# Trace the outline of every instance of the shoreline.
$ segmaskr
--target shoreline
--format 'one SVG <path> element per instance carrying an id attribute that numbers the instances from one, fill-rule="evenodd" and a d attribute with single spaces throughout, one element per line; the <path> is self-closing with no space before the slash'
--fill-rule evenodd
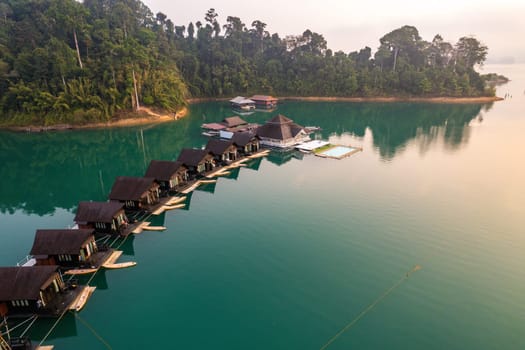
<path id="1" fill-rule="evenodd" d="M 496 96 L 466 97 L 314 97 L 316 96 L 308 97 L 297 97 L 292 96 L 288 97 L 282 97 L 278 100 L 287 101 L 285 100 L 294 101 L 330 102 L 378 102 L 382 103 L 407 102 L 441 103 L 448 104 L 469 104 L 488 103 L 505 100 L 503 98 Z"/>
<path id="2" fill-rule="evenodd" d="M 158 124 L 178 120 L 186 116 L 189 112 L 188 107 L 184 107 L 175 113 L 167 113 L 159 114 L 146 107 L 141 107 L 140 112 L 124 113 L 128 115 L 135 115 L 132 117 L 118 119 L 107 122 L 103 122 L 84 124 L 57 124 L 49 126 L 28 125 L 26 126 L 0 126 L 0 130 L 4 130 L 20 132 L 36 132 L 89 129 L 124 127 L 152 124 Z M 279 101 L 331 102 L 361 102 L 384 103 L 407 102 L 444 104 L 482 104 L 495 102 L 505 100 L 497 96 L 471 97 L 332 97 L 310 96 L 306 97 L 294 96 L 278 97 Z M 228 97 L 222 98 L 191 98 L 187 100 L 188 105 L 205 102 L 220 102 L 229 101 Z"/>
<path id="3" fill-rule="evenodd" d="M 47 126 L 37 126 L 33 125 L 21 126 L 10 126 L 0 127 L 0 129 L 19 132 L 41 132 L 52 131 L 75 130 L 109 128 L 113 128 L 134 126 L 152 124 L 158 124 L 178 120 L 186 116 L 189 112 L 188 108 L 184 107 L 175 113 L 167 113 L 161 114 L 153 112 L 150 108 L 141 107 L 140 111 L 127 114 L 133 114 L 136 116 L 118 119 L 107 122 L 103 122 L 84 124 L 58 124 Z"/>

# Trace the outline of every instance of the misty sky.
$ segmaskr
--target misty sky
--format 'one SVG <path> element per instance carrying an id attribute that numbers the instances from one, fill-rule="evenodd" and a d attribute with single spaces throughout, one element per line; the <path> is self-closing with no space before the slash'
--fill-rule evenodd
<path id="1" fill-rule="evenodd" d="M 221 26 L 225 24 L 227 16 L 238 16 L 249 27 L 255 18 L 267 24 L 267 29 L 271 34 L 276 32 L 282 37 L 301 34 L 306 29 L 322 34 L 328 42 L 328 47 L 335 51 L 341 50 L 347 53 L 368 46 L 375 50 L 379 45 L 379 38 L 392 30 L 406 24 L 415 26 L 424 40 L 431 41 L 435 34 L 440 33 L 446 41 L 454 43 L 462 36 L 472 35 L 489 47 L 488 62 L 499 62 L 506 61 L 525 62 L 525 0 L 375 0 L 356 1 L 352 0 L 274 0 L 256 1 L 222 0 L 218 1 L 208 0 L 173 1 L 165 0 L 143 0 L 154 13 L 163 12 L 177 25 L 186 25 L 190 22 L 204 21 L 204 15 L 209 8 L 214 8 L 219 15 L 218 20 Z"/>

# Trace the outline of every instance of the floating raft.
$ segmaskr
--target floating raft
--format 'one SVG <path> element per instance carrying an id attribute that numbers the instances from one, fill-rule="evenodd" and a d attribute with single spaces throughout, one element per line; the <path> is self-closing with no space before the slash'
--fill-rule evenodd
<path id="1" fill-rule="evenodd" d="M 106 267 L 107 264 L 112 264 L 116 262 L 121 255 L 122 255 L 123 251 L 120 251 L 116 250 L 110 255 L 102 265 L 102 266 Z"/>
<path id="2" fill-rule="evenodd" d="M 323 158 L 342 159 L 348 157 L 358 152 L 362 151 L 362 148 L 348 146 L 340 145 L 334 145 L 334 146 L 320 152 L 316 152 L 315 155 Z"/>
<path id="3" fill-rule="evenodd" d="M 54 345 L 47 345 L 43 346 L 37 346 L 35 350 L 52 350 L 54 349 Z"/>
<path id="4" fill-rule="evenodd" d="M 270 150 L 265 150 L 260 152 L 246 157 L 248 159 L 253 159 L 267 156 L 270 152 Z"/>
<path id="5" fill-rule="evenodd" d="M 181 196 L 183 197 L 173 197 L 173 198 L 170 202 L 170 204 L 175 204 L 180 203 L 186 200 L 188 198 L 185 196 Z"/>
<path id="6" fill-rule="evenodd" d="M 63 273 L 66 275 L 79 275 L 90 274 L 95 272 L 98 271 L 98 268 L 91 268 L 87 269 L 74 269 L 68 270 Z"/>
<path id="7" fill-rule="evenodd" d="M 97 287 L 86 286 L 74 301 L 70 304 L 69 309 L 78 312 L 84 307 L 87 302 L 87 301 L 96 288 Z"/>
<path id="8" fill-rule="evenodd" d="M 137 227 L 133 229 L 132 233 L 134 234 L 138 234 L 142 233 L 143 230 L 150 225 L 150 222 L 146 222 L 146 221 L 137 225 Z"/>
<path id="9" fill-rule="evenodd" d="M 131 267 L 135 266 L 138 263 L 134 262 L 121 262 L 123 263 L 118 263 L 104 264 L 104 267 L 108 269 L 119 269 Z"/>
<path id="10" fill-rule="evenodd" d="M 106 260 L 102 266 L 107 269 L 118 269 L 131 267 L 136 265 L 136 262 L 130 262 L 116 263 L 116 260 L 121 256 L 123 252 L 121 251 L 114 251 L 110 257 Z"/>
<path id="11" fill-rule="evenodd" d="M 227 170 L 227 166 L 223 167 L 221 167 L 221 168 L 213 172 L 206 175 L 206 178 L 211 178 L 221 176 L 228 174 Z"/>
<path id="12" fill-rule="evenodd" d="M 167 229 L 165 226 L 147 226 L 142 229 L 145 231 L 163 231 Z"/>

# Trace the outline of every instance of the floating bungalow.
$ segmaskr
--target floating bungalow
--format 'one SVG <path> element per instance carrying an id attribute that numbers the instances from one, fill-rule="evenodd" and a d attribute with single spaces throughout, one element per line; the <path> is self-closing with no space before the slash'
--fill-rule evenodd
<path id="1" fill-rule="evenodd" d="M 151 177 L 126 177 L 122 176 L 116 178 L 109 196 L 109 200 L 116 201 L 123 203 L 125 210 L 134 211 L 143 210 L 150 211 L 152 207 L 158 205 L 160 201 L 159 184 Z"/>
<path id="2" fill-rule="evenodd" d="M 249 111 L 255 109 L 255 105 L 256 105 L 255 101 L 246 98 L 242 96 L 237 96 L 229 101 L 232 107 L 232 108 L 241 110 L 245 111 Z"/>
<path id="3" fill-rule="evenodd" d="M 247 156 L 259 151 L 260 147 L 260 139 L 255 133 L 249 132 L 235 132 L 232 137 L 231 140 L 236 147 L 238 152 L 240 156 Z"/>
<path id="4" fill-rule="evenodd" d="M 223 119 L 222 124 L 224 124 L 225 125 L 227 129 L 243 127 L 247 126 L 249 123 L 241 118 L 237 116 L 231 116 L 233 117 L 228 117 Z"/>
<path id="5" fill-rule="evenodd" d="M 231 138 L 234 132 L 238 132 L 245 131 L 256 130 L 260 125 L 256 123 L 249 123 L 241 118 L 237 116 L 232 116 L 224 119 L 219 123 L 206 123 L 201 125 L 202 128 L 206 130 L 204 134 L 206 136 L 219 136 L 222 138 Z"/>
<path id="6" fill-rule="evenodd" d="M 130 234 L 133 228 L 133 224 L 130 224 L 130 221 L 126 215 L 124 209 L 124 204 L 117 201 L 103 202 L 90 202 L 84 201 L 79 203 L 76 215 L 74 220 L 80 229 L 95 229 L 95 235 L 117 235 L 126 236 Z"/>
<path id="7" fill-rule="evenodd" d="M 269 109 L 273 108 L 277 106 L 278 99 L 274 97 L 266 95 L 255 95 L 249 98 L 254 101 L 257 108 L 262 108 Z"/>
<path id="8" fill-rule="evenodd" d="M 193 180 L 198 177 L 205 176 L 206 173 L 212 171 L 215 167 L 214 159 L 214 155 L 208 150 L 196 149 L 182 149 L 177 160 L 183 164 L 188 168 L 189 179 Z"/>
<path id="9" fill-rule="evenodd" d="M 36 262 L 36 266 L 49 265 L 58 265 L 61 270 L 65 270 L 75 268 L 94 268 L 99 267 L 110 254 L 108 248 L 100 252 L 96 243 L 94 233 L 94 229 L 48 229 L 46 230 L 37 230 L 32 248 L 30 252 Z"/>
<path id="10" fill-rule="evenodd" d="M 237 147 L 231 140 L 227 140 L 211 138 L 206 145 L 206 149 L 212 153 L 216 164 L 223 166 L 228 164 L 233 161 L 237 160 L 239 157 Z"/>
<path id="11" fill-rule="evenodd" d="M 60 309 L 63 298 L 62 294 L 66 288 L 65 284 L 59 272 L 59 267 L 55 265 L 50 266 L 12 267 L 0 267 L 0 309 L 7 310 L 6 315 L 13 317 L 37 314 L 60 314 L 65 308 Z"/>
<path id="12" fill-rule="evenodd" d="M 306 141 L 310 139 L 307 131 L 301 126 L 295 123 L 291 119 L 279 114 L 257 129 L 257 135 L 260 139 L 261 144 L 269 147 L 286 148 L 292 147 L 298 144 Z"/>
<path id="13" fill-rule="evenodd" d="M 174 191 L 178 188 L 187 184 L 189 178 L 188 169 L 182 162 L 176 161 L 164 161 L 152 160 L 144 176 L 154 178 L 159 183 L 161 191 L 164 193 L 168 193 Z"/>

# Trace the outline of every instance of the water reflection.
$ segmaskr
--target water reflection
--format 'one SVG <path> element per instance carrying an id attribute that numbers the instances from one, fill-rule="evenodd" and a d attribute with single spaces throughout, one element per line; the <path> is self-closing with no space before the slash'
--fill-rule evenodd
<path id="1" fill-rule="evenodd" d="M 32 134 L 0 133 L 0 176 L 2 180 L 0 184 L 0 212 L 13 214 L 18 208 L 29 214 L 45 215 L 54 213 L 56 208 L 73 209 L 80 200 L 105 200 L 116 176 L 142 176 L 151 159 L 175 160 L 182 147 L 202 147 L 207 141 L 201 134 L 200 124 L 204 121 L 208 122 L 219 121 L 233 113 L 226 103 L 204 103 L 192 106 L 191 116 L 173 123 L 135 128 Z M 359 139 L 369 131 L 373 139 L 373 145 L 383 159 L 392 159 L 413 140 L 424 153 L 438 141 L 442 141 L 450 151 L 460 149 L 469 141 L 471 122 L 477 117 L 476 123 L 481 122 L 483 113 L 491 106 L 475 105 L 418 104 L 402 103 L 387 104 L 359 103 L 319 103 L 287 102 L 282 104 L 276 112 L 284 114 L 304 125 L 319 125 L 322 129 L 315 137 L 327 139 L 332 136 L 350 135 Z M 271 154 L 267 159 L 274 164 L 281 165 L 300 155 L 295 153 Z M 269 118 L 268 113 L 257 112 L 244 118 L 250 121 L 262 123 Z M 257 170 L 262 160 L 258 159 L 248 163 L 246 168 Z M 206 186 L 200 189 L 214 193 L 214 186 Z M 238 172 L 233 171 L 229 178 L 237 178 Z"/>
<path id="2" fill-rule="evenodd" d="M 303 160 L 304 154 L 298 151 L 294 150 L 279 151 L 273 150 L 266 158 L 268 161 L 278 166 L 284 165 L 293 159 Z"/>

